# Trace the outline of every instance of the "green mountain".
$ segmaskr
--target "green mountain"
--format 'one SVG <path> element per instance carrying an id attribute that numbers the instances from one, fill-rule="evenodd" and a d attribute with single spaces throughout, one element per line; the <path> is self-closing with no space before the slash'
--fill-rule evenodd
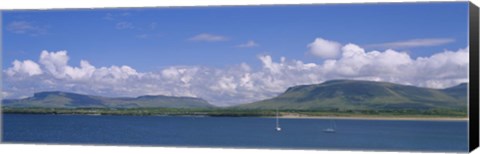
<path id="1" fill-rule="evenodd" d="M 2 101 L 4 107 L 33 107 L 56 108 L 128 108 L 209 108 L 213 106 L 203 99 L 190 97 L 177 97 L 157 95 L 158 96 L 142 96 L 134 98 L 112 98 L 99 96 L 85 95 L 73 93 L 65 92 L 54 91 L 52 92 L 45 92 L 35 93 L 33 97 L 29 97 L 24 99 L 13 100 L 6 99 Z"/>
<path id="2" fill-rule="evenodd" d="M 235 107 L 241 109 L 285 109 L 308 110 L 419 110 L 442 109 L 467 110 L 467 105 L 466 97 L 467 95 L 466 84 L 462 84 L 457 86 L 445 89 L 433 89 L 384 82 L 364 81 L 352 80 L 332 80 L 320 84 L 295 86 L 289 88 L 283 93 L 273 98 L 252 103 L 240 105 Z"/>
<path id="3" fill-rule="evenodd" d="M 463 84 L 459 84 L 459 85 L 444 89 L 441 90 L 449 95 L 459 99 L 464 99 L 464 100 L 468 99 L 466 97 L 468 88 L 468 84 L 466 83 L 461 83 Z"/>

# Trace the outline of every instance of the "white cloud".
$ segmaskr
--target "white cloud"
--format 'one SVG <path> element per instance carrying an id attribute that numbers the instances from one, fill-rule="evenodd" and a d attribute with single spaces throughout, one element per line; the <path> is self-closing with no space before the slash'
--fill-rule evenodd
<path id="1" fill-rule="evenodd" d="M 7 30 L 13 33 L 20 34 L 30 34 L 28 35 L 35 36 L 45 34 L 47 33 L 46 27 L 42 26 L 36 26 L 29 22 L 25 21 L 13 21 L 6 26 L 6 30 Z"/>
<path id="2" fill-rule="evenodd" d="M 256 47 L 260 45 L 258 44 L 254 41 L 252 40 L 247 41 L 246 43 L 237 45 L 236 47 L 243 48 L 247 48 Z"/>
<path id="3" fill-rule="evenodd" d="M 68 65 L 69 58 L 66 51 L 49 52 L 44 50 L 40 55 L 39 64 L 29 60 L 13 62 L 13 66 L 4 71 L 4 90 L 9 93 L 12 98 L 31 95 L 35 91 L 57 90 L 78 92 L 88 94 L 123 97 L 145 95 L 164 95 L 201 97 L 216 105 L 225 106 L 256 101 L 273 97 L 284 91 L 291 86 L 305 84 L 315 84 L 334 79 L 355 79 L 362 80 L 383 81 L 434 88 L 443 88 L 453 86 L 462 82 L 468 82 L 468 48 L 455 51 L 444 51 L 425 57 L 412 58 L 406 53 L 393 50 L 377 51 L 367 51 L 356 44 L 348 44 L 340 47 L 338 58 L 325 60 L 320 63 L 308 63 L 298 60 L 294 60 L 283 57 L 276 60 L 269 55 L 262 55 L 258 57 L 262 67 L 258 69 L 252 69 L 249 64 L 244 63 L 220 69 L 200 66 L 171 66 L 158 71 L 146 72 L 140 72 L 129 66 L 120 66 L 98 67 L 91 65 L 87 60 L 81 60 L 78 67 Z"/>
<path id="4" fill-rule="evenodd" d="M 198 41 L 213 42 L 224 41 L 228 40 L 228 38 L 224 36 L 212 34 L 205 33 L 201 33 L 203 34 L 200 34 L 193 36 L 188 39 L 191 41 Z"/>
<path id="5" fill-rule="evenodd" d="M 336 58 L 340 51 L 341 44 L 337 42 L 331 41 L 321 38 L 316 38 L 313 42 L 307 45 L 307 46 L 309 49 L 309 51 L 312 55 L 327 59 L 330 58 Z"/>
<path id="6" fill-rule="evenodd" d="M 80 68 L 76 67 L 71 67 L 69 66 L 65 67 L 65 74 L 66 74 L 72 78 L 74 80 L 88 79 L 92 76 L 96 69 L 95 67 L 91 65 L 88 61 L 82 60 L 80 63 Z"/>
<path id="7" fill-rule="evenodd" d="M 17 74 L 25 74 L 29 76 L 39 75 L 43 73 L 38 64 L 30 60 L 20 61 L 16 60 L 11 64 L 13 65 L 11 68 L 7 69 L 6 73 L 10 76 L 13 76 Z"/>
<path id="8" fill-rule="evenodd" d="M 216 91 L 219 91 L 221 93 L 225 93 L 232 94 L 236 93 L 237 85 L 238 84 L 234 81 L 234 77 L 232 76 L 222 76 L 215 85 L 214 85 L 210 88 Z"/>
<path id="9" fill-rule="evenodd" d="M 97 68 L 85 60 L 80 60 L 80 67 L 75 67 L 68 65 L 69 57 L 66 51 L 50 52 L 43 50 L 40 56 L 40 62 L 44 67 L 46 72 L 56 79 L 77 80 L 88 80 L 93 78 L 99 81 L 111 82 L 126 79 L 131 76 L 139 76 L 142 75 L 134 69 L 128 66 L 120 66 L 103 67 Z"/>
<path id="10" fill-rule="evenodd" d="M 460 82 L 467 82 L 468 80 L 467 76 L 468 72 L 469 60 L 469 56 L 468 47 L 457 51 L 446 51 L 435 54 L 429 57 L 420 57 L 415 60 L 415 66 L 417 69 L 417 77 L 427 81 L 423 83 L 419 83 L 420 86 L 435 88 L 441 88 L 450 86 L 456 84 Z"/>
<path id="11" fill-rule="evenodd" d="M 4 98 L 8 98 L 10 95 L 10 93 L 2 91 L 2 98 L 1 96 L 2 100 Z"/>
<path id="12" fill-rule="evenodd" d="M 35 29 L 30 23 L 23 21 L 14 21 L 9 24 L 8 23 L 7 30 L 8 30 L 15 33 L 26 33 L 28 31 Z"/>
<path id="13" fill-rule="evenodd" d="M 389 49 L 387 48 L 394 49 L 402 49 L 409 48 L 420 47 L 437 46 L 446 44 L 454 42 L 456 40 L 449 38 L 427 38 L 423 39 L 414 39 L 401 41 L 393 42 L 388 42 L 384 43 L 367 45 L 367 47 L 378 48 Z"/>
<path id="14" fill-rule="evenodd" d="M 281 69 L 281 65 L 283 64 L 274 63 L 272 60 L 271 56 L 269 55 L 262 55 L 264 56 L 259 56 L 259 60 L 260 59 L 262 63 L 264 68 L 270 72 L 274 73 L 272 74 L 276 74 L 280 73 Z"/>
<path id="15" fill-rule="evenodd" d="M 41 52 L 40 58 L 40 62 L 45 68 L 45 69 L 55 77 L 58 78 L 64 78 L 66 74 L 65 73 L 65 68 L 69 59 L 69 58 L 67 55 L 67 51 L 49 52 L 45 50 Z"/>
<path id="16" fill-rule="evenodd" d="M 342 47 L 342 56 L 338 60 L 326 61 L 324 65 L 336 74 L 347 77 L 349 76 L 378 75 L 384 73 L 394 73 L 399 71 L 408 64 L 412 62 L 412 60 L 408 54 L 402 52 L 398 52 L 391 50 L 387 50 L 383 52 L 377 51 L 373 51 L 367 52 L 362 48 L 357 45 L 353 44 L 348 44 Z"/>

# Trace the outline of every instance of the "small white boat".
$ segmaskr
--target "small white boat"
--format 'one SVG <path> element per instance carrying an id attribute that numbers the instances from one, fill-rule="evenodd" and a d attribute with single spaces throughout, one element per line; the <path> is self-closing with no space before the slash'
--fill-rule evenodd
<path id="1" fill-rule="evenodd" d="M 332 118 L 331 122 L 333 127 L 324 129 L 323 132 L 328 133 L 335 133 L 336 131 L 336 125 L 334 120 Z"/>
<path id="2" fill-rule="evenodd" d="M 323 132 L 328 133 L 335 133 L 335 129 L 331 128 L 327 128 L 323 130 Z"/>
<path id="3" fill-rule="evenodd" d="M 276 126 L 275 130 L 277 131 L 281 131 L 282 129 L 279 124 L 278 111 L 278 110 L 277 108 L 276 115 Z"/>

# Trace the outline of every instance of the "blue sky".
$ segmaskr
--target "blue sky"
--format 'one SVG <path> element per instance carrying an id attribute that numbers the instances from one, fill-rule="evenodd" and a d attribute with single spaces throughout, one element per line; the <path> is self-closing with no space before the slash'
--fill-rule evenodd
<path id="1" fill-rule="evenodd" d="M 76 65 L 80 59 L 88 59 L 92 64 L 104 66 L 124 64 L 134 67 L 139 70 L 150 71 L 173 65 L 203 65 L 217 67 L 244 62 L 254 65 L 260 65 L 255 57 L 261 54 L 271 54 L 276 60 L 281 56 L 311 62 L 320 60 L 304 53 L 308 51 L 306 45 L 317 37 L 333 40 L 343 43 L 352 43 L 363 45 L 428 38 L 445 38 L 454 39 L 453 42 L 435 46 L 400 49 L 410 52 L 412 57 L 427 56 L 442 50 L 463 48 L 467 46 L 467 3 L 439 3 L 433 4 L 425 3 L 407 4 L 369 4 L 282 6 L 197 7 L 133 9 L 62 10 L 44 11 L 7 11 L 3 13 L 4 41 L 4 68 L 9 66 L 14 59 L 36 59 L 41 50 L 68 50 L 72 65 Z M 24 21 L 45 31 L 41 34 L 19 34 L 4 29 L 13 21 Z M 200 42 L 188 41 L 189 38 L 200 33 L 216 34 L 225 37 L 229 40 L 216 42 Z M 260 46 L 252 48 L 236 48 L 235 46 L 249 41 L 254 40 Z M 124 29 L 117 29 L 116 25 L 123 22 L 132 25 Z"/>
<path id="2" fill-rule="evenodd" d="M 53 10 L 27 11 L 2 11 L 4 96 L 8 98 L 20 98 L 30 96 L 33 92 L 56 90 L 117 97 L 161 94 L 165 95 L 201 97 L 216 105 L 226 106 L 250 102 L 273 97 L 291 86 L 302 84 L 315 84 L 334 79 L 350 79 L 382 81 L 433 88 L 444 88 L 468 81 L 468 2 L 450 3 L 333 4 L 325 5 L 236 6 L 222 7 L 186 7 L 164 8 Z"/>

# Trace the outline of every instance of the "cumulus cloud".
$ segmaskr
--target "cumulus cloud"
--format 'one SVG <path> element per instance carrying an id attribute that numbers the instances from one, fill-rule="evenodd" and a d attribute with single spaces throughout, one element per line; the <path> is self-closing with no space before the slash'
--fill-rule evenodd
<path id="1" fill-rule="evenodd" d="M 6 73 L 10 76 L 15 76 L 16 74 L 20 74 L 20 75 L 24 74 L 30 76 L 39 75 L 43 73 L 38 64 L 30 60 L 20 61 L 16 60 L 11 64 L 13 65 L 11 68 L 7 69 Z"/>
<path id="2" fill-rule="evenodd" d="M 40 59 L 40 63 L 43 64 L 43 65 L 47 71 L 51 73 L 54 77 L 59 78 L 63 78 L 65 75 L 65 68 L 69 59 L 69 58 L 66 51 L 52 52 L 45 51 L 45 50 L 41 52 Z"/>
<path id="3" fill-rule="evenodd" d="M 340 59 L 328 61 L 329 64 L 327 64 L 334 73 L 339 75 L 348 77 L 349 76 L 359 76 L 372 75 L 377 76 L 382 74 L 380 73 L 386 73 L 394 75 L 398 74 L 392 74 L 402 70 L 399 69 L 406 67 L 406 65 L 413 61 L 408 54 L 391 50 L 387 50 L 383 52 L 377 51 L 373 51 L 367 52 L 362 48 L 357 45 L 353 44 L 348 44 L 342 47 L 342 55 Z"/>
<path id="4" fill-rule="evenodd" d="M 22 63 L 17 60 L 13 63 L 11 67 L 4 71 L 4 82 L 7 89 L 12 91 L 12 97 L 24 96 L 25 95 L 36 91 L 55 90 L 75 91 L 84 93 L 111 96 L 120 96 L 118 95 L 134 96 L 140 93 L 135 93 L 135 86 L 132 84 L 139 81 L 144 74 L 138 72 L 129 66 L 123 65 L 124 66 L 96 67 L 85 60 L 81 60 L 79 67 L 72 66 L 68 64 L 69 58 L 67 51 L 58 51 L 56 52 L 42 51 L 40 55 L 39 62 L 40 66 L 31 60 L 27 60 Z M 140 92 L 146 92 L 144 91 L 137 91 Z"/>
<path id="5" fill-rule="evenodd" d="M 74 80 L 72 81 L 84 80 L 95 79 L 99 81 L 113 81 L 127 78 L 133 76 L 140 75 L 136 70 L 128 66 L 119 66 L 103 67 L 97 68 L 85 60 L 80 60 L 80 67 L 73 67 L 68 64 L 69 58 L 66 51 L 49 52 L 45 50 L 41 52 L 39 62 L 42 64 L 45 71 L 47 73 L 54 78 L 59 79 Z"/>
<path id="6" fill-rule="evenodd" d="M 327 59 L 330 58 L 336 58 L 337 56 L 340 52 L 341 44 L 337 42 L 328 40 L 321 38 L 316 38 L 313 42 L 307 45 L 307 46 L 309 49 L 309 51 L 312 55 Z"/>
<path id="7" fill-rule="evenodd" d="M 258 44 L 254 41 L 252 40 L 247 41 L 246 43 L 237 45 L 236 47 L 241 48 L 247 48 L 256 47 L 260 45 Z"/>
<path id="8" fill-rule="evenodd" d="M 332 58 L 316 63 L 307 63 L 300 60 L 288 59 L 286 57 L 274 58 L 270 55 L 261 55 L 257 57 L 262 67 L 254 69 L 248 64 L 242 63 L 221 69 L 217 68 L 198 66 L 171 66 L 157 71 L 145 72 L 140 72 L 129 66 L 115 66 L 104 67 L 94 66 L 85 60 L 81 60 L 79 66 L 70 66 L 68 52 L 64 51 L 51 52 L 45 51 L 41 52 L 38 64 L 30 60 L 21 61 L 17 60 L 13 62 L 11 67 L 4 70 L 4 90 L 8 93 L 7 97 L 16 98 L 30 95 L 36 91 L 57 90 L 77 92 L 89 94 L 120 97 L 146 95 L 160 95 L 201 97 L 216 105 L 225 106 L 256 101 L 273 97 L 284 91 L 291 86 L 307 84 L 315 84 L 334 79 L 348 79 L 380 81 L 434 88 L 444 88 L 456 85 L 463 82 L 468 82 L 468 48 L 452 51 L 448 50 L 436 53 L 430 56 L 413 58 L 408 53 L 392 50 L 376 51 L 378 50 L 368 51 L 358 45 L 352 43 L 339 47 L 337 58 Z"/>
<path id="9" fill-rule="evenodd" d="M 197 41 L 212 42 L 224 41 L 228 40 L 228 38 L 224 36 L 212 34 L 206 33 L 201 33 L 203 34 L 199 34 L 191 37 L 187 40 L 193 41 Z"/>
<path id="10" fill-rule="evenodd" d="M 414 39 L 401 41 L 393 42 L 388 42 L 384 43 L 367 45 L 367 47 L 375 48 L 379 48 L 388 49 L 388 48 L 395 49 L 402 49 L 418 47 L 422 47 L 435 46 L 442 45 L 454 42 L 456 40 L 449 38 L 426 38 L 424 39 Z"/>

